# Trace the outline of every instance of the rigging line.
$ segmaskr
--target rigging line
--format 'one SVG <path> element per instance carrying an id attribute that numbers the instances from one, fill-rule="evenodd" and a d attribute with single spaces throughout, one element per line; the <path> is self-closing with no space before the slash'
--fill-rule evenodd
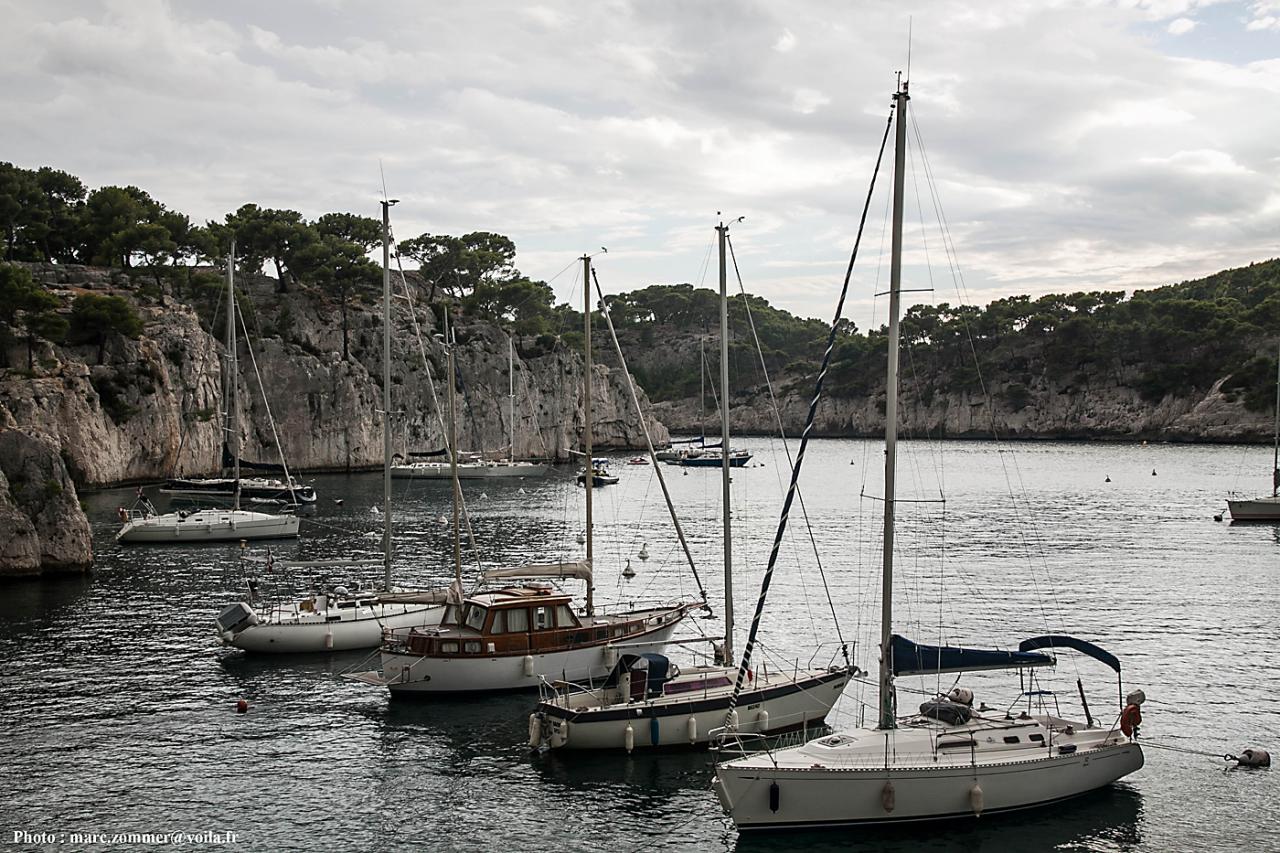
<path id="1" fill-rule="evenodd" d="M 751 332 L 760 360 L 761 369 L 769 396 L 770 402 L 789 467 L 794 464 L 788 443 L 787 436 L 751 310 L 750 305 L 737 262 L 731 238 L 726 232 L 726 241 Z M 801 489 L 797 486 L 797 496 L 805 526 L 809 538 L 833 620 L 839 642 L 844 646 L 844 639 L 817 544 Z"/>
<path id="2" fill-rule="evenodd" d="M 282 447 L 270 405 L 256 360 L 252 344 L 248 339 L 248 331 L 243 321 L 242 311 L 233 312 L 240 317 L 240 326 L 245 331 L 246 345 L 263 400 L 264 408 L 267 414 L 272 434 L 284 473 L 286 485 L 293 482 Z M 296 494 L 292 489 L 288 489 L 291 500 L 290 505 L 297 508 L 298 504 Z M 231 381 L 237 381 L 234 376 Z"/>
<path id="3" fill-rule="evenodd" d="M 611 317 L 612 316 L 593 267 L 592 276 L 600 302 L 602 314 L 606 322 L 619 359 L 622 372 L 627 381 L 627 385 L 656 474 L 664 495 L 671 519 L 679 540 L 698 586 L 703 602 L 708 614 L 712 613 L 705 590 L 676 512 L 651 439 L 645 416 L 640 406 L 637 393 L 626 363 Z M 590 484 L 583 484 L 590 488 Z"/>
<path id="4" fill-rule="evenodd" d="M 726 716 L 726 726 L 730 722 L 749 669 L 767 596 L 782 540 L 786 532 L 791 505 L 795 497 L 805 454 L 840 326 L 840 322 L 868 211 L 872 200 L 876 178 L 879 172 L 894 116 L 891 109 L 887 122 L 850 257 L 823 358 L 816 382 L 815 392 L 810 403 L 791 475 L 789 488 L 785 498 L 749 632 Z M 847 649 L 843 649 L 847 661 Z"/>
<path id="5" fill-rule="evenodd" d="M 404 272 L 400 253 L 395 254 L 399 274 L 414 333 L 427 376 L 428 386 L 437 420 L 445 446 L 449 447 L 448 437 L 449 433 L 445 425 L 436 390 L 430 362 L 427 355 L 420 325 L 418 322 L 411 292 Z M 483 569 L 476 539 L 465 498 L 460 488 L 460 501 L 463 519 L 467 530 L 469 542 L 478 572 L 483 576 Z M 450 447 L 450 453 L 457 450 Z"/>
<path id="6" fill-rule="evenodd" d="M 920 151 L 927 183 L 930 188 L 936 215 L 957 294 L 964 304 L 971 304 L 957 258 L 954 242 L 947 225 L 932 169 L 918 124 L 913 113 L 911 125 Z M 1024 530 L 1019 529 L 1018 538 L 1028 556 L 1037 555 L 1047 584 L 1053 587 L 1044 543 L 1029 512 L 1031 503 L 1016 455 L 1013 464 L 1019 490 L 1028 509 L 1026 521 L 1033 534 L 1029 538 Z M 975 370 L 986 406 L 993 437 L 998 442 L 1003 443 L 997 429 L 992 398 L 981 369 L 971 327 L 962 312 L 959 316 L 974 363 Z M 1037 575 L 1032 570 L 1031 576 L 1041 614 L 1047 627 L 1051 622 Z M 1001 465 L 1015 510 L 1019 507 L 1004 457 L 1001 452 Z M 1065 618 L 1060 608 L 1054 614 L 1060 627 L 1065 631 Z M 1078 675 L 1078 663 L 1073 661 Z"/>

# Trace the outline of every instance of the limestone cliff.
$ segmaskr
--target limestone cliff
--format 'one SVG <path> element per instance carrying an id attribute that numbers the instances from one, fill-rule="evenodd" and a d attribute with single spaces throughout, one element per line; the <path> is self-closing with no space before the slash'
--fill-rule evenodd
<path id="1" fill-rule="evenodd" d="M 0 578 L 63 572 L 80 572 L 92 567 L 93 557 L 89 523 L 79 503 L 75 487 L 62 460 L 57 442 L 49 436 L 9 429 L 0 431 Z"/>
<path id="2" fill-rule="evenodd" d="M 77 482 L 92 487 L 217 471 L 222 440 L 221 343 L 210 333 L 219 325 L 217 293 L 200 299 L 167 291 L 150 293 L 121 273 L 67 265 L 29 265 L 34 276 L 69 303 L 76 294 L 89 291 L 125 296 L 135 303 L 146 324 L 141 339 L 110 338 L 99 366 L 96 347 L 40 345 L 31 372 L 11 368 L 0 375 L 0 427 L 21 427 L 55 436 Z M 278 462 L 268 406 L 288 465 L 298 471 L 379 467 L 382 461 L 381 316 L 376 298 L 349 307 L 350 358 L 343 360 L 339 307 L 313 290 L 276 294 L 273 279 L 238 282 L 252 344 L 239 346 L 242 456 Z M 517 339 L 514 449 L 516 457 L 568 459 L 568 448 L 578 445 L 582 422 L 582 361 L 578 354 Z M 494 326 L 476 323 L 459 326 L 459 444 L 465 450 L 505 452 L 511 439 L 506 336 Z M 393 444 L 397 453 L 443 447 L 441 423 L 407 304 L 399 298 L 394 306 L 392 364 Z M 597 447 L 632 448 L 644 443 L 621 372 L 597 365 L 593 384 L 594 430 Z M 445 356 L 435 337 L 434 313 L 418 306 L 416 318 L 441 407 Z M 25 350 L 15 344 L 6 363 L 25 366 Z M 666 429 L 650 416 L 648 425 L 656 441 L 666 441 Z"/>

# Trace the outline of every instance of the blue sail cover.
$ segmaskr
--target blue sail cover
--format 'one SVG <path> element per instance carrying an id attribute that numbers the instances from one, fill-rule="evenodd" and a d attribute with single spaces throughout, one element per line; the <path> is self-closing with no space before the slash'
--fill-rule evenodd
<path id="1" fill-rule="evenodd" d="M 1036 652 L 989 650 L 954 647 L 921 645 L 897 634 L 891 636 L 890 648 L 893 675 L 925 674 L 1045 666 L 1053 665 L 1056 661 L 1052 656 Z"/>

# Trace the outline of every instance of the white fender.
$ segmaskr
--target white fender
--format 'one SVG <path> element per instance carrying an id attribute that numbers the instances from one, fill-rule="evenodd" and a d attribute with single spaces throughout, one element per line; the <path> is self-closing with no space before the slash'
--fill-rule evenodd
<path id="1" fill-rule="evenodd" d="M 535 749 L 539 747 L 542 739 L 541 722 L 537 713 L 529 715 L 528 731 L 529 747 Z"/>
<path id="2" fill-rule="evenodd" d="M 886 813 L 892 812 L 896 806 L 896 794 L 894 786 L 891 780 L 886 782 L 882 789 L 881 796 L 882 807 Z"/>
<path id="3" fill-rule="evenodd" d="M 975 782 L 974 786 L 970 789 L 970 803 L 975 816 L 981 816 L 984 806 L 984 797 L 983 792 L 979 784 Z"/>
<path id="4" fill-rule="evenodd" d="M 769 713 L 767 709 L 761 708 L 757 715 L 757 732 L 767 732 L 769 728 Z"/>
<path id="5" fill-rule="evenodd" d="M 697 721 L 695 716 L 691 714 L 687 719 L 686 726 L 686 732 L 690 744 L 696 743 L 697 739 Z"/>
<path id="6" fill-rule="evenodd" d="M 333 650 L 333 636 L 331 628 L 326 630 L 324 644 L 326 650 Z"/>
<path id="7" fill-rule="evenodd" d="M 603 652 L 604 658 L 604 665 L 610 669 L 612 669 L 617 663 L 618 657 L 617 648 L 611 645 L 606 645 Z"/>
<path id="8" fill-rule="evenodd" d="M 525 655 L 522 660 L 522 672 L 525 677 L 532 677 L 534 674 L 534 658 L 530 655 Z"/>
<path id="9" fill-rule="evenodd" d="M 628 723 L 624 732 L 624 745 L 627 753 L 631 753 L 634 748 L 634 730 L 630 723 Z"/>
<path id="10" fill-rule="evenodd" d="M 735 707 L 728 716 L 728 722 L 727 727 L 732 730 L 738 730 L 739 718 L 737 709 Z"/>

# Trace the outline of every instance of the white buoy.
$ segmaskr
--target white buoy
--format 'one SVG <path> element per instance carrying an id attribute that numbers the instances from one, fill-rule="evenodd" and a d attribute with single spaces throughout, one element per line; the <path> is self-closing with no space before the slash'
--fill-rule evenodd
<path id="1" fill-rule="evenodd" d="M 536 714 L 530 714 L 529 719 L 529 745 L 531 749 L 536 749 L 540 746 L 542 738 L 541 731 L 541 722 Z"/>
<path id="2" fill-rule="evenodd" d="M 585 534 L 579 533 L 577 537 L 577 544 L 581 545 L 585 543 Z"/>
<path id="3" fill-rule="evenodd" d="M 449 520 L 447 516 L 442 513 L 437 519 L 438 523 L 442 525 L 446 525 L 449 524 Z"/>
<path id="4" fill-rule="evenodd" d="M 636 573 L 632 567 L 628 558 L 624 569 L 621 575 L 625 578 L 630 579 L 635 577 Z"/>
<path id="5" fill-rule="evenodd" d="M 627 753 L 631 753 L 634 748 L 634 729 L 629 722 L 624 731 L 624 745 Z"/>
<path id="6" fill-rule="evenodd" d="M 979 784 L 975 783 L 970 792 L 970 803 L 975 816 L 981 816 L 984 806 L 984 797 L 983 792 Z"/>
<path id="7" fill-rule="evenodd" d="M 637 556 L 640 560 L 645 561 L 649 558 L 649 554 L 647 550 L 647 542 L 644 542 Z"/>
<path id="8" fill-rule="evenodd" d="M 686 733 L 690 744 L 696 743 L 697 739 L 697 721 L 695 716 L 691 714 L 687 719 L 686 726 Z"/>
<path id="9" fill-rule="evenodd" d="M 482 492 L 480 495 L 480 499 L 482 500 L 486 500 L 489 498 L 488 497 L 487 493 Z"/>
<path id="10" fill-rule="evenodd" d="M 534 674 L 534 658 L 530 655 L 523 656 L 522 665 L 522 669 L 524 677 L 532 677 Z"/>
<path id="11" fill-rule="evenodd" d="M 375 516 L 379 516 L 382 514 L 380 508 L 375 505 L 370 507 L 370 513 Z"/>

